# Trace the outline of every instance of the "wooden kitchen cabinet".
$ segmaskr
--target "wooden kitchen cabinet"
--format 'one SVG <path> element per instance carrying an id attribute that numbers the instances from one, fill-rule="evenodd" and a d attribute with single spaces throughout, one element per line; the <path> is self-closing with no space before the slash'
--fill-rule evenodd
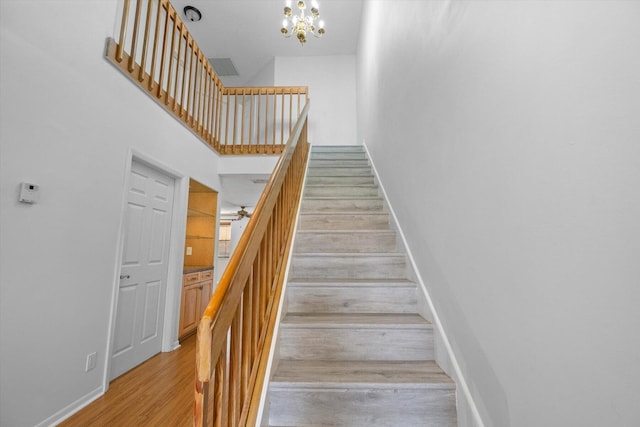
<path id="1" fill-rule="evenodd" d="M 212 295 L 214 254 L 215 249 L 216 233 L 217 192 L 190 178 L 187 211 L 183 278 L 181 294 L 182 294 L 178 337 L 183 338 L 195 332 L 199 321 Z"/>
<path id="2" fill-rule="evenodd" d="M 183 275 L 182 298 L 179 330 L 178 337 L 182 338 L 195 332 L 199 321 L 211 297 L 213 281 L 213 269 L 209 269 L 204 271 L 194 272 L 189 272 Z"/>

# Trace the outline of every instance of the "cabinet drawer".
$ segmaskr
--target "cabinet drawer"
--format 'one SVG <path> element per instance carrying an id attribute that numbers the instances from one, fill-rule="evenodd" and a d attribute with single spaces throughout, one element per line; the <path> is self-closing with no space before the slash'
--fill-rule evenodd
<path id="1" fill-rule="evenodd" d="M 196 273 L 191 273 L 184 275 L 183 282 L 183 286 L 186 286 L 200 281 L 200 272 L 194 272 Z"/>
<path id="2" fill-rule="evenodd" d="M 205 280 L 212 279 L 213 275 L 213 270 L 205 270 L 207 271 L 202 271 L 200 274 L 200 280 L 204 281 Z"/>

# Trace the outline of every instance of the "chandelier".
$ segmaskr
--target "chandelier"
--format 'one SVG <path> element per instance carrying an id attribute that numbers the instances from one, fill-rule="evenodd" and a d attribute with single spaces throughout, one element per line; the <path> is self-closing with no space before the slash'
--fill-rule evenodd
<path id="1" fill-rule="evenodd" d="M 301 0 L 297 1 L 297 6 L 299 10 L 299 15 L 292 15 L 291 1 L 287 0 L 284 12 L 285 17 L 282 23 L 281 32 L 285 38 L 290 38 L 294 33 L 303 46 L 307 39 L 307 32 L 318 38 L 325 34 L 324 23 L 321 19 L 318 23 L 318 28 L 314 24 L 320 17 L 317 1 L 313 0 L 311 6 L 310 14 L 305 15 L 306 5 L 305 1 Z"/>

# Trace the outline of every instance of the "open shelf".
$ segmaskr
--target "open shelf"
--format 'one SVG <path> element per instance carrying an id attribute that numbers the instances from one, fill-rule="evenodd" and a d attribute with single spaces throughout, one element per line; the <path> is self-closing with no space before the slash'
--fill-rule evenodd
<path id="1" fill-rule="evenodd" d="M 211 213 L 205 212 L 190 208 L 188 208 L 187 213 L 188 216 L 193 217 L 204 217 L 215 218 L 215 213 Z"/>

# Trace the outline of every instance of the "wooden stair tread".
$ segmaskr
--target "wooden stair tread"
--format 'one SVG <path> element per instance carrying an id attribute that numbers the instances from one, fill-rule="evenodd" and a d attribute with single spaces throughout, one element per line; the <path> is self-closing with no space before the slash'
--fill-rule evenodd
<path id="1" fill-rule="evenodd" d="M 289 387 L 302 388 L 340 388 L 344 387 L 353 388 L 441 388 L 452 389 L 456 387 L 453 382 L 434 361 L 356 361 L 330 360 L 281 360 L 272 380 L 271 386 L 275 388 Z"/>
<path id="2" fill-rule="evenodd" d="M 304 196 L 302 201 L 309 200 L 322 200 L 328 202 L 334 200 L 369 200 L 382 201 L 382 197 L 378 196 L 354 196 L 351 195 L 347 196 Z"/>
<path id="3" fill-rule="evenodd" d="M 391 329 L 389 328 L 410 329 L 432 329 L 432 324 L 418 314 L 390 313 L 352 313 L 348 314 L 338 313 L 287 313 L 281 322 L 282 328 L 333 328 L 337 329 L 344 328 L 373 329 L 380 328 Z"/>
<path id="4" fill-rule="evenodd" d="M 378 188 L 378 185 L 374 184 L 308 184 L 304 187 L 307 188 L 340 188 L 344 187 L 353 188 Z"/>
<path id="5" fill-rule="evenodd" d="M 362 234 L 367 235 L 372 234 L 381 235 L 396 235 L 396 231 L 386 230 L 367 230 L 357 229 L 351 230 L 343 229 L 337 230 L 309 229 L 304 230 L 298 230 L 296 234 L 324 234 L 328 235 L 351 234 Z"/>
<path id="6" fill-rule="evenodd" d="M 416 288 L 416 283 L 408 279 L 389 280 L 387 279 L 346 279 L 342 280 L 336 279 L 293 279 L 288 282 L 288 287 L 412 287 Z"/>
<path id="7" fill-rule="evenodd" d="M 329 252 L 305 252 L 307 253 L 295 254 L 294 253 L 293 258 L 313 257 L 318 258 L 327 258 L 331 257 L 348 258 L 364 258 L 368 257 L 383 258 L 404 258 L 407 256 L 403 253 L 396 252 L 376 253 L 351 253 Z"/>

